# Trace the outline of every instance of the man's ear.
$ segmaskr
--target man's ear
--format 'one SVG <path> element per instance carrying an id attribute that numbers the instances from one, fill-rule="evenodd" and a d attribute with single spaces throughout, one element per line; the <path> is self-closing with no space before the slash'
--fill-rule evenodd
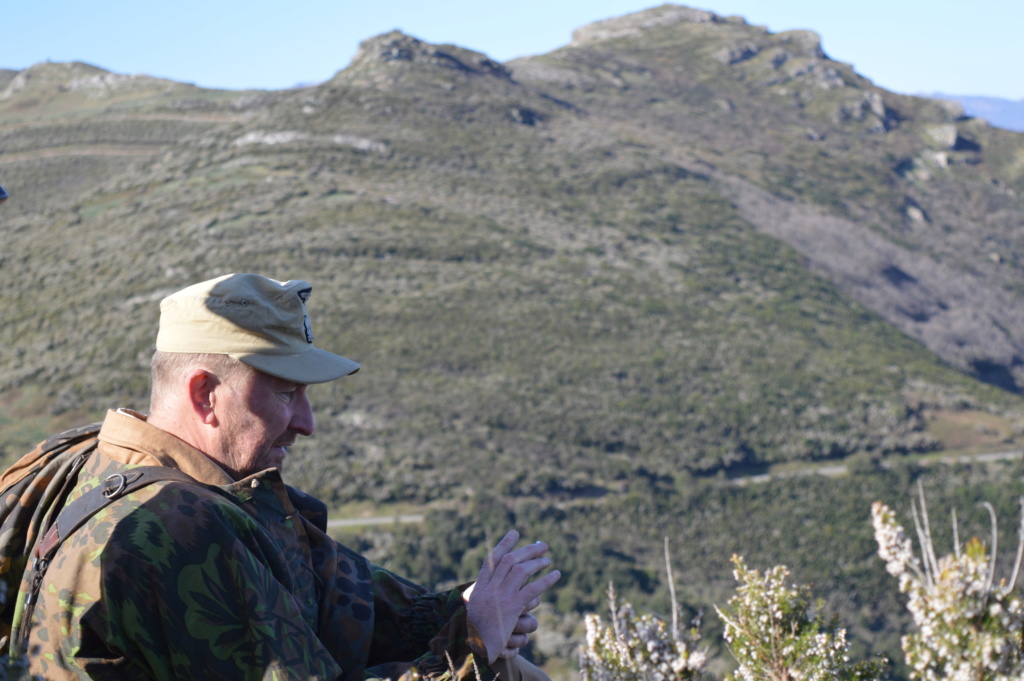
<path id="1" fill-rule="evenodd" d="M 204 423 L 208 425 L 216 425 L 216 415 L 215 411 L 216 401 L 216 387 L 221 383 L 217 377 L 205 369 L 198 368 L 189 373 L 187 380 L 188 397 L 192 413 Z"/>

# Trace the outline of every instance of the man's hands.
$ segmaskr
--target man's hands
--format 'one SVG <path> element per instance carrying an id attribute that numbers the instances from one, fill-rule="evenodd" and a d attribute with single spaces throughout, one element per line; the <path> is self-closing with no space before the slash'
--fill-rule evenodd
<path id="1" fill-rule="evenodd" d="M 520 648 L 525 647 L 528 642 L 528 635 L 532 633 L 538 629 L 539 625 L 536 617 L 530 612 L 540 604 L 540 597 L 537 597 L 526 606 L 526 609 L 518 619 L 515 625 L 511 636 L 506 644 L 506 648 L 499 653 L 499 657 L 508 659 L 517 655 Z"/>
<path id="2" fill-rule="evenodd" d="M 537 629 L 537 619 L 529 612 L 539 604 L 541 594 L 553 585 L 561 576 L 557 569 L 529 583 L 530 578 L 550 565 L 550 560 L 543 555 L 547 550 L 547 545 L 541 542 L 514 549 L 520 535 L 511 530 L 495 547 L 485 560 L 475 584 L 464 596 L 468 598 L 467 615 L 471 642 L 484 649 L 479 651 L 491 664 L 500 657 L 513 657 L 526 642 L 528 634 Z"/>

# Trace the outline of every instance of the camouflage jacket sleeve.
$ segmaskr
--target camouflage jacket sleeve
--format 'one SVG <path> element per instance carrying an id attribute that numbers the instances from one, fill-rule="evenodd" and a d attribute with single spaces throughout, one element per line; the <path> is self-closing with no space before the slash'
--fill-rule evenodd
<path id="1" fill-rule="evenodd" d="M 313 526 L 307 529 L 313 562 L 320 575 L 322 594 L 320 635 L 345 669 L 345 681 L 374 678 L 398 679 L 411 677 L 413 672 L 430 679 L 449 680 L 453 679 L 476 681 L 476 666 L 483 681 L 488 681 L 495 676 L 484 662 L 474 658 L 467 643 L 465 612 L 461 588 L 442 593 L 433 593 L 380 567 L 372 565 L 366 558 L 330 538 L 326 533 L 326 516 L 322 509 L 311 508 L 308 499 L 289 489 L 293 503 Z"/>
<path id="2" fill-rule="evenodd" d="M 429 678 L 446 679 L 480 679 L 487 681 L 495 677 L 484 660 L 475 656 L 469 647 L 462 587 L 444 593 L 432 593 L 375 565 L 372 569 L 375 610 L 375 624 L 370 654 L 370 665 L 365 676 L 381 678 L 398 678 L 414 667 L 418 673 Z"/>

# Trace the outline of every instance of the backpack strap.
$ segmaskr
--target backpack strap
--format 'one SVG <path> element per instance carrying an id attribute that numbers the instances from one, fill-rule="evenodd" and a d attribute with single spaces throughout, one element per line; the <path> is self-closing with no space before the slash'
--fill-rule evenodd
<path id="1" fill-rule="evenodd" d="M 44 536 L 35 546 L 29 590 L 25 599 L 18 640 L 26 642 L 31 625 L 32 613 L 40 591 L 46 570 L 58 549 L 69 536 L 83 525 L 94 515 L 120 498 L 150 484 L 161 481 L 172 481 L 198 485 L 197 481 L 180 470 L 161 466 L 145 466 L 130 469 L 111 475 L 100 484 L 65 506 Z"/>

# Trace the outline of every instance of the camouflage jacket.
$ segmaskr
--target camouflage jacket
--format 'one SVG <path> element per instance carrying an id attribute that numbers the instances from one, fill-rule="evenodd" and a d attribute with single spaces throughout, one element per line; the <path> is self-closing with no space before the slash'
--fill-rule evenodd
<path id="1" fill-rule="evenodd" d="M 72 500 L 125 466 L 158 465 L 179 468 L 199 484 L 160 481 L 127 495 L 92 517 L 61 546 L 50 565 L 34 615 L 29 644 L 30 671 L 49 679 L 325 679 L 398 678 L 412 672 L 439 679 L 451 676 L 450 656 L 458 678 L 472 676 L 475 663 L 485 681 L 494 678 L 491 670 L 473 656 L 468 646 L 462 591 L 434 594 L 371 563 L 327 536 L 324 504 L 284 484 L 276 468 L 236 481 L 198 451 L 126 410 L 109 412 L 100 431 L 98 448 L 82 470 Z"/>

